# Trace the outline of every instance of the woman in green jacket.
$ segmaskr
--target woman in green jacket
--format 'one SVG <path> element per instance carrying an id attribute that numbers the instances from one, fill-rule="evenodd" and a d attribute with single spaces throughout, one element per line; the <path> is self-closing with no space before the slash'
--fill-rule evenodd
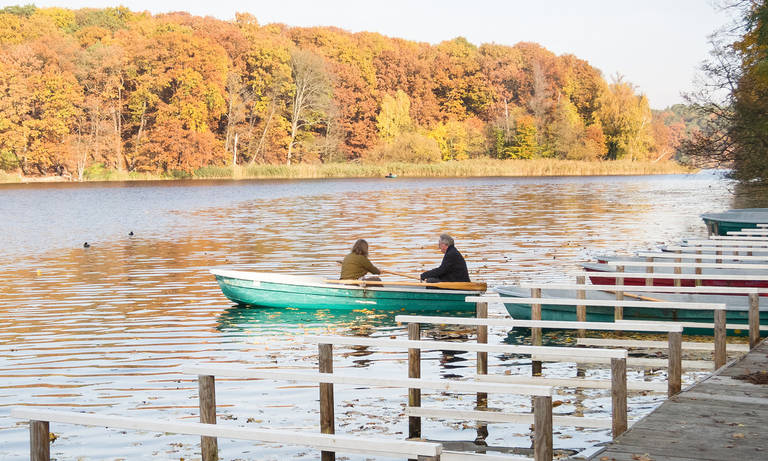
<path id="1" fill-rule="evenodd" d="M 368 258 L 368 245 L 367 241 L 363 239 L 359 239 L 354 244 L 349 254 L 344 257 L 341 268 L 341 274 L 340 279 L 345 280 L 351 280 L 360 279 L 368 273 L 379 274 L 382 272 L 375 266 L 374 266 Z M 377 277 L 369 277 L 364 280 L 381 280 Z"/>

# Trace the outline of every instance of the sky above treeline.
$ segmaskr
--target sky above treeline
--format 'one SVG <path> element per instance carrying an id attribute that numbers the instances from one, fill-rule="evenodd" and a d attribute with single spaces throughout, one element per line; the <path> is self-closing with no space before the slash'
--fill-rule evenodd
<path id="1" fill-rule="evenodd" d="M 293 26 L 334 26 L 353 32 L 368 31 L 415 41 L 435 43 L 461 36 L 475 44 L 490 43 L 513 45 L 521 41 L 536 42 L 557 54 L 573 54 L 601 70 L 608 81 L 618 73 L 648 97 L 652 108 L 661 109 L 684 101 L 680 93 L 692 91 L 699 66 L 711 50 L 707 37 L 730 22 L 729 13 L 718 8 L 712 0 L 476 0 L 376 0 L 316 0 L 266 1 L 218 0 L 203 2 L 172 0 L 123 0 L 119 1 L 91 0 L 14 1 L 0 0 L 0 6 L 34 3 L 38 7 L 58 6 L 72 9 L 124 6 L 134 11 L 148 11 L 154 14 L 175 11 L 185 11 L 194 15 L 211 16 L 224 20 L 233 20 L 236 12 L 249 12 L 262 24 L 277 22 Z"/>

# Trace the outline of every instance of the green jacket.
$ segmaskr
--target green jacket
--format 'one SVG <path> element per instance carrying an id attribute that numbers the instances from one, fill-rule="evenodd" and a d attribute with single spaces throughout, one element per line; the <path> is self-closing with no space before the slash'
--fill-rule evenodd
<path id="1" fill-rule="evenodd" d="M 374 266 L 366 256 L 353 253 L 349 253 L 344 259 L 342 263 L 340 280 L 353 280 L 361 278 L 369 272 L 373 274 L 380 274 L 381 272 L 378 268 Z"/>

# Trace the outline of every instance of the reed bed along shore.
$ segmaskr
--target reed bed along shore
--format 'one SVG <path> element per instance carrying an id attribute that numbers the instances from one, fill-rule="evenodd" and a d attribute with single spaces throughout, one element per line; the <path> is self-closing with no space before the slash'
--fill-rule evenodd
<path id="1" fill-rule="evenodd" d="M 167 180 L 174 179 L 303 179 L 354 177 L 371 178 L 393 175 L 400 177 L 482 177 L 505 176 L 582 176 L 676 174 L 691 173 L 695 170 L 671 161 L 658 162 L 621 160 L 613 161 L 584 161 L 549 159 L 519 160 L 476 159 L 472 160 L 416 164 L 410 163 L 339 163 L 276 165 L 220 166 L 204 167 L 190 174 L 156 175 L 100 170 L 95 174 L 87 174 L 83 180 L 91 181 Z M 35 178 L 0 172 L 0 182 L 29 182 L 47 180 L 71 181 L 71 178 L 57 177 Z"/>

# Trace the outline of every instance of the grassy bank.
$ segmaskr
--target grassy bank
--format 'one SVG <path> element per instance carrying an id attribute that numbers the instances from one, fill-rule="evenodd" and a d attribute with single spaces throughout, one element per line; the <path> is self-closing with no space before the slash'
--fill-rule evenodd
<path id="1" fill-rule="evenodd" d="M 399 163 L 373 164 L 343 163 L 286 165 L 259 165 L 240 167 L 209 167 L 195 171 L 194 178 L 233 178 L 237 179 L 252 178 L 322 178 L 345 177 L 382 177 L 391 173 L 401 177 L 434 177 L 509 176 L 576 176 L 599 175 L 633 175 L 689 173 L 693 171 L 673 162 L 646 162 L 612 161 L 594 162 L 548 159 L 526 160 L 509 160 L 477 159 L 473 160 L 423 164 Z"/>
<path id="2" fill-rule="evenodd" d="M 550 159 L 518 160 L 475 159 L 464 161 L 456 161 L 428 164 L 395 163 L 377 164 L 342 163 L 281 165 L 267 165 L 211 167 L 201 168 L 192 174 L 158 175 L 141 174 L 101 170 L 96 174 L 88 174 L 87 181 L 165 180 L 172 179 L 249 179 L 264 178 L 279 179 L 283 178 L 294 179 L 354 177 L 383 177 L 391 173 L 401 177 L 463 177 L 504 176 L 578 176 L 601 175 L 638 175 L 690 173 L 692 170 L 670 161 L 663 162 L 601 161 L 592 162 Z M 22 178 L 17 174 L 0 173 L 0 182 L 36 181 L 36 178 Z"/>
<path id="3" fill-rule="evenodd" d="M 22 178 L 23 177 L 18 174 L 11 173 L 7 173 L 3 171 L 0 171 L 0 183 L 17 183 L 22 182 Z"/>

